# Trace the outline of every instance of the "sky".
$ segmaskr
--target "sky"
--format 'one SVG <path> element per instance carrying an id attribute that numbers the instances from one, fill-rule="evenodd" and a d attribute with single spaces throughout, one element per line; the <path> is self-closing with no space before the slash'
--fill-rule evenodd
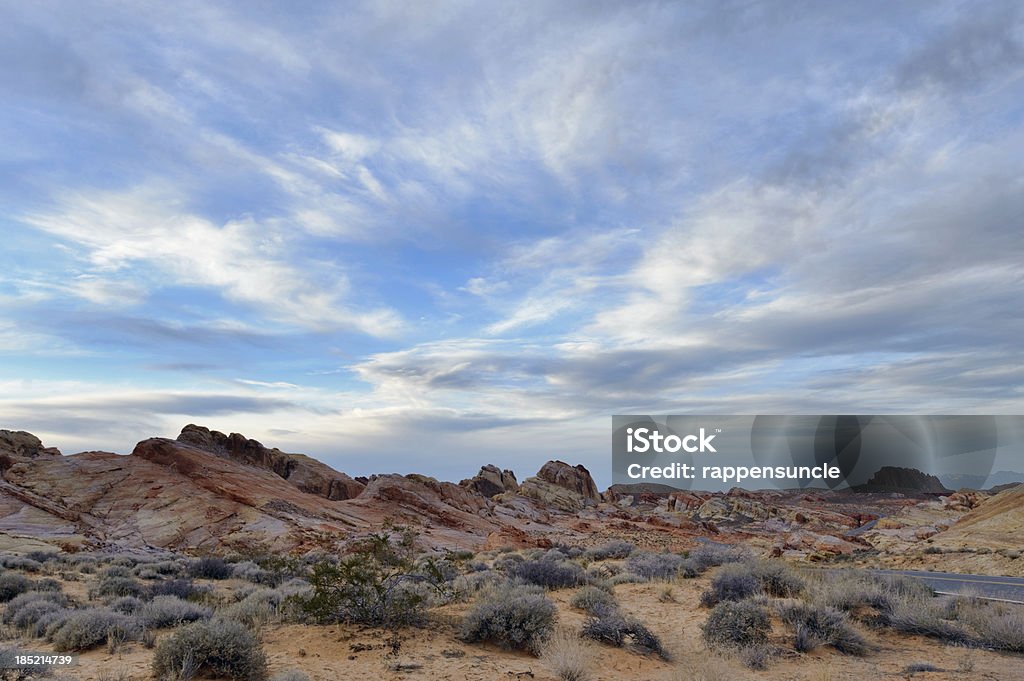
<path id="1" fill-rule="evenodd" d="M 0 427 L 30 431 L 66 453 L 97 449 L 128 453 L 141 438 L 176 435 L 187 422 L 245 434 L 287 451 L 308 453 L 351 475 L 413 471 L 458 481 L 490 462 L 529 477 L 549 458 L 587 465 L 601 486 L 610 482 L 611 414 L 1024 413 L 1024 10 L 1017 2 L 345 2 L 0 2 Z"/>

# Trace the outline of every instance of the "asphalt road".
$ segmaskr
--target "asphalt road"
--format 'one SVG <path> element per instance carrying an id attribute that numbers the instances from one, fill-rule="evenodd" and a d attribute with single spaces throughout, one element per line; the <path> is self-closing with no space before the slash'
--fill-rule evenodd
<path id="1" fill-rule="evenodd" d="M 919 579 L 926 583 L 939 593 L 950 594 L 965 593 L 995 599 L 1024 603 L 1024 578 L 995 576 L 985 576 L 938 572 L 893 570 L 868 570 L 872 573 L 898 575 Z"/>

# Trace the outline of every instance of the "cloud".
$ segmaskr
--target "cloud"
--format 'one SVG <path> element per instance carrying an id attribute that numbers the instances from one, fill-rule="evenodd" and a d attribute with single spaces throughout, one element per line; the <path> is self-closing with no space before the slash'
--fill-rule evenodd
<path id="1" fill-rule="evenodd" d="M 315 329 L 350 328 L 373 335 L 392 335 L 402 324 L 394 312 L 386 309 L 352 310 L 342 301 L 350 290 L 344 273 L 339 267 L 325 263 L 301 268 L 289 261 L 287 232 L 277 226 L 248 219 L 231 220 L 221 226 L 189 212 L 181 201 L 154 190 L 144 189 L 129 192 L 66 196 L 59 211 L 26 215 L 23 221 L 79 247 L 93 270 L 71 292 L 98 303 L 110 302 L 110 295 L 100 295 L 116 285 L 101 278 L 103 274 L 135 267 L 142 281 L 153 288 L 162 276 L 170 276 L 174 284 L 212 287 L 228 299 L 255 307 L 271 321 Z M 137 294 L 139 283 L 131 289 Z"/>
<path id="2" fill-rule="evenodd" d="M 20 67 L 0 74 L 9 97 L 0 116 L 0 165 L 11 179 L 0 191 L 9 208 L 0 274 L 0 352 L 34 412 L 9 399 L 0 410 L 60 436 L 61 429 L 102 439 L 125 394 L 142 406 L 118 425 L 118 439 L 180 429 L 173 408 L 193 408 L 220 421 L 213 427 L 267 437 L 359 470 L 367 450 L 394 467 L 473 473 L 483 457 L 530 471 L 551 456 L 584 461 L 601 476 L 607 415 L 617 412 L 1019 411 L 1022 251 L 1021 11 L 1014 3 L 908 9 L 891 3 L 807 4 L 798 12 L 747 3 L 651 3 L 536 2 L 504 15 L 475 3 L 372 3 L 291 11 L 248 4 L 149 6 L 145 18 L 105 8 L 70 7 L 57 15 L 32 2 L 4 6 L 0 51 Z M 66 389 L 97 397 L 60 406 L 37 383 L 65 372 L 77 381 Z M 211 401 L 168 401 L 171 394 L 209 394 Z M 232 393 L 258 401 L 221 404 Z"/>

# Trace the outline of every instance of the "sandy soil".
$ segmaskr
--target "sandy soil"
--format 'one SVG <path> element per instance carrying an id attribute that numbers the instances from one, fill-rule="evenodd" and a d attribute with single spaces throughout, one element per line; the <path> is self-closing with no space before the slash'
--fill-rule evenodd
<path id="1" fill-rule="evenodd" d="M 626 584 L 615 588 L 621 607 L 641 620 L 664 641 L 675 657 L 673 664 L 622 649 L 591 645 L 592 680 L 690 681 L 703 678 L 707 680 L 822 681 L 917 678 L 932 681 L 979 679 L 1006 681 L 1023 678 L 1024 656 L 946 646 L 926 638 L 863 630 L 878 650 L 863 659 L 841 655 L 827 648 L 805 655 L 793 652 L 781 628 L 776 629 L 775 643 L 789 650 L 776 657 L 766 671 L 751 671 L 730 660 L 709 653 L 702 645 L 700 627 L 708 612 L 698 607 L 699 595 L 707 586 L 707 577 L 671 584 L 671 600 L 666 600 L 664 583 Z M 455 624 L 469 605 L 459 604 L 437 609 L 428 628 L 403 630 L 397 652 L 386 631 L 362 627 L 342 626 L 269 625 L 260 632 L 272 675 L 290 670 L 301 670 L 314 681 L 335 681 L 339 679 L 488 681 L 524 679 L 559 681 L 543 661 L 528 654 L 506 651 L 494 646 L 464 644 L 455 637 Z M 80 655 L 80 664 L 65 675 L 84 681 L 119 681 L 150 679 L 151 651 L 139 643 L 129 643 L 115 653 L 97 649 Z M 567 606 L 574 590 L 563 590 L 549 594 L 558 606 L 560 625 L 578 629 L 585 617 Z M 907 666 L 924 662 L 944 671 L 908 673 Z M 22 642 L 26 649 L 47 650 L 47 645 L 35 640 Z"/>

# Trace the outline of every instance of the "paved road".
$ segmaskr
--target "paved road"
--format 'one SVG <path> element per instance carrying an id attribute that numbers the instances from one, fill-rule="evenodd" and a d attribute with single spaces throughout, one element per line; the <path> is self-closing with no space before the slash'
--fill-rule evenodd
<path id="1" fill-rule="evenodd" d="M 965 593 L 992 598 L 1024 603 L 1024 578 L 996 576 L 998 577 L 938 572 L 893 570 L 868 570 L 875 574 L 890 574 L 916 578 L 926 583 L 939 593 L 954 594 Z"/>

